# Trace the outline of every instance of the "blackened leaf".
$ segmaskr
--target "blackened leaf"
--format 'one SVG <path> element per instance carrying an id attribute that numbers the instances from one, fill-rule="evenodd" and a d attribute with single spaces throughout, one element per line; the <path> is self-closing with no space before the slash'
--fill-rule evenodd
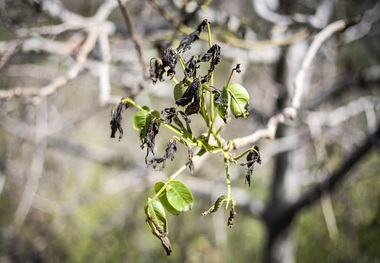
<path id="1" fill-rule="evenodd" d="M 235 68 L 233 68 L 233 71 L 236 71 L 237 73 L 241 73 L 240 64 L 237 64 Z"/>
<path id="2" fill-rule="evenodd" d="M 164 52 L 164 54 L 162 58 L 163 67 L 167 72 L 167 76 L 174 76 L 176 72 L 175 71 L 175 67 L 177 63 L 179 56 L 177 52 L 171 48 L 167 48 Z"/>
<path id="3" fill-rule="evenodd" d="M 219 209 L 226 200 L 227 202 L 227 196 L 225 195 L 223 195 L 219 197 L 215 202 L 213 206 L 212 206 L 206 211 L 202 213 L 202 216 L 209 215 L 207 214 L 213 213 L 219 210 Z"/>
<path id="4" fill-rule="evenodd" d="M 202 78 L 202 83 L 204 83 L 209 82 L 217 64 L 219 64 L 221 59 L 220 56 L 220 46 L 219 46 L 215 44 L 206 52 L 206 54 L 202 56 L 201 61 L 203 62 L 207 62 L 211 60 L 209 69 L 207 74 L 203 77 Z"/>
<path id="5" fill-rule="evenodd" d="M 230 210 L 230 216 L 229 216 L 227 225 L 231 228 L 233 226 L 236 213 L 236 203 L 235 199 L 231 199 L 231 204 L 232 202 Z"/>
<path id="6" fill-rule="evenodd" d="M 185 106 L 192 102 L 193 100 L 195 101 L 199 100 L 199 95 L 200 81 L 197 77 L 187 88 L 183 95 L 180 99 L 176 100 L 176 104 L 180 106 Z"/>
<path id="7" fill-rule="evenodd" d="M 154 169 L 158 169 L 157 168 L 158 165 L 162 165 L 158 168 L 160 170 L 163 170 L 166 166 L 166 160 L 170 159 L 172 161 L 174 160 L 174 156 L 177 150 L 176 144 L 176 140 L 175 139 L 171 139 L 168 144 L 164 155 L 161 157 L 154 157 L 150 160 L 149 160 L 147 164 L 149 165 L 153 165 Z"/>
<path id="8" fill-rule="evenodd" d="M 198 100 L 193 102 L 186 108 L 185 113 L 188 115 L 197 114 L 199 112 L 200 108 L 200 101 Z"/>
<path id="9" fill-rule="evenodd" d="M 162 60 L 158 58 L 152 58 L 150 62 L 150 70 L 149 68 L 150 77 L 153 82 L 155 85 L 158 80 L 163 81 L 163 75 L 165 71 Z"/>
<path id="10" fill-rule="evenodd" d="M 190 173 L 193 174 L 194 172 L 194 164 L 192 158 L 193 160 L 193 149 L 190 147 L 188 147 L 188 151 L 189 167 Z"/>
<path id="11" fill-rule="evenodd" d="M 144 139 L 144 145 L 145 143 L 147 147 L 147 151 L 145 159 L 145 162 L 148 166 L 149 164 L 148 157 L 151 152 L 154 157 L 155 155 L 154 151 L 155 145 L 155 138 L 159 131 L 159 127 L 158 118 L 152 118 L 150 122 L 148 127 L 147 132 Z"/>
<path id="12" fill-rule="evenodd" d="M 238 84 L 233 84 L 228 87 L 228 90 L 230 94 L 230 109 L 232 113 L 236 118 L 240 117 L 244 117 L 244 118 L 248 117 L 249 111 L 248 113 L 249 100 L 250 98 L 248 93 L 246 89 L 242 86 Z"/>
<path id="13" fill-rule="evenodd" d="M 199 37 L 199 36 L 202 30 L 206 27 L 208 23 L 207 19 L 205 19 L 199 24 L 196 30 L 189 35 L 185 37 L 181 40 L 177 50 L 178 53 L 182 53 L 191 48 L 191 44 L 200 38 Z"/>
<path id="14" fill-rule="evenodd" d="M 258 146 L 253 146 L 255 147 L 252 147 L 247 155 L 246 160 L 247 158 L 247 163 L 241 164 L 242 165 L 247 165 L 247 173 L 245 177 L 245 181 L 248 185 L 250 188 L 251 182 L 251 176 L 253 172 L 254 167 L 254 163 L 258 163 L 261 164 L 260 150 Z"/>
<path id="15" fill-rule="evenodd" d="M 123 130 L 121 126 L 122 116 L 123 112 L 128 108 L 127 103 L 123 101 L 124 99 L 123 97 L 120 102 L 111 110 L 111 119 L 110 123 L 111 129 L 111 133 L 110 137 L 115 139 L 115 135 L 118 130 L 119 132 L 119 141 L 122 139 L 123 135 Z"/>
<path id="16" fill-rule="evenodd" d="M 166 108 L 161 111 L 161 113 L 164 119 L 164 123 L 167 124 L 168 124 L 172 123 L 173 119 L 177 116 L 177 112 L 175 108 L 173 107 L 169 108 Z"/>
<path id="17" fill-rule="evenodd" d="M 199 57 L 197 56 L 192 56 L 186 63 L 184 73 L 187 78 L 194 78 L 196 75 L 196 69 L 200 66 L 197 66 L 197 63 L 200 62 Z"/>

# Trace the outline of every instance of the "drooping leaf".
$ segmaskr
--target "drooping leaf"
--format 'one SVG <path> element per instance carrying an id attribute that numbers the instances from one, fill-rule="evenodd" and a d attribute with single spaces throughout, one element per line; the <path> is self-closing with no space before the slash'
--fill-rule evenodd
<path id="1" fill-rule="evenodd" d="M 181 211 L 180 211 L 176 209 L 169 203 L 166 193 L 166 189 L 160 194 L 159 199 L 162 204 L 167 211 L 174 215 L 178 215 Z M 154 188 L 156 193 L 158 193 L 164 185 L 164 183 L 163 182 L 160 182 L 156 183 Z"/>
<path id="2" fill-rule="evenodd" d="M 230 95 L 230 109 L 232 113 L 236 118 L 240 117 L 244 117 L 245 118 L 248 116 L 249 112 L 248 113 L 249 100 L 250 98 L 248 93 L 246 89 L 242 86 L 238 84 L 233 84 L 228 87 L 228 91 Z"/>
<path id="3" fill-rule="evenodd" d="M 233 226 L 235 218 L 236 212 L 236 203 L 235 199 L 231 199 L 231 203 L 230 214 L 228 219 L 227 226 L 231 228 Z"/>
<path id="4" fill-rule="evenodd" d="M 142 110 L 138 111 L 134 116 L 133 121 L 133 128 L 136 130 L 140 131 L 140 139 L 141 145 L 143 148 L 146 142 L 147 141 L 145 141 L 149 127 L 150 124 L 153 118 L 160 118 L 160 114 L 156 111 L 151 111 L 148 107 L 144 106 Z"/>
<path id="5" fill-rule="evenodd" d="M 211 58 L 210 66 L 208 72 L 205 76 L 202 77 L 202 82 L 204 82 L 208 83 L 210 80 L 213 72 L 214 72 L 216 65 L 218 65 L 219 64 L 221 59 L 220 52 L 221 49 L 219 45 L 215 44 L 202 56 L 201 61 L 204 62 L 208 62 Z"/>
<path id="6" fill-rule="evenodd" d="M 227 196 L 225 195 L 220 196 L 215 202 L 214 205 L 213 205 L 206 211 L 202 213 L 202 216 L 209 215 L 207 214 L 213 213 L 219 210 L 219 209 L 226 200 L 227 202 Z"/>
<path id="7" fill-rule="evenodd" d="M 248 185 L 250 188 L 251 182 L 251 176 L 253 172 L 254 167 L 254 163 L 258 163 L 261 164 L 260 150 L 258 146 L 255 146 L 249 149 L 251 150 L 248 153 L 246 158 L 247 162 L 239 165 L 245 166 L 246 164 L 247 168 L 247 173 L 245 177 L 245 181 Z"/>
<path id="8" fill-rule="evenodd" d="M 199 112 L 200 106 L 199 90 L 201 85 L 200 81 L 197 77 L 187 88 L 183 95 L 180 99 L 176 100 L 176 104 L 180 106 L 184 106 L 188 105 L 188 106 L 185 111 L 186 115 L 189 115 L 194 114 Z"/>
<path id="9" fill-rule="evenodd" d="M 184 71 L 185 77 L 190 78 L 195 78 L 196 76 L 196 70 L 200 67 L 196 65 L 200 62 L 199 56 L 193 56 L 186 62 L 185 66 L 185 70 Z"/>
<path id="10" fill-rule="evenodd" d="M 192 194 L 188 187 L 183 183 L 181 181 L 173 180 L 168 184 L 166 192 L 167 197 L 168 201 L 174 209 L 178 210 L 179 211 L 186 211 L 191 209 L 194 203 L 194 199 Z"/>
<path id="11" fill-rule="evenodd" d="M 175 85 L 173 92 L 174 98 L 176 100 L 180 99 L 183 96 L 184 92 L 184 88 L 185 86 L 182 81 L 180 82 L 179 83 Z"/>
<path id="12" fill-rule="evenodd" d="M 111 110 L 111 119 L 110 123 L 111 129 L 111 133 L 110 137 L 115 139 L 115 135 L 118 130 L 119 132 L 119 141 L 122 139 L 123 135 L 123 130 L 121 126 L 122 116 L 123 112 L 128 108 L 128 106 L 126 102 L 124 102 L 124 98 L 122 98 L 120 102 Z"/>
<path id="13" fill-rule="evenodd" d="M 148 157 L 151 152 L 154 157 L 155 155 L 154 149 L 155 147 L 155 138 L 157 135 L 159 131 L 159 119 L 155 117 L 154 117 L 152 118 L 151 118 L 144 140 L 143 145 L 145 145 L 146 143 L 147 149 L 147 154 L 146 152 L 145 162 L 147 165 L 149 164 Z"/>
<path id="14" fill-rule="evenodd" d="M 199 36 L 202 30 L 206 27 L 208 23 L 207 19 L 205 19 L 199 24 L 196 30 L 189 35 L 185 37 L 181 40 L 179 45 L 177 49 L 177 52 L 182 53 L 186 51 L 187 50 L 191 49 L 191 44 L 200 38 L 199 37 Z"/>
<path id="15" fill-rule="evenodd" d="M 163 206 L 160 201 L 148 199 L 148 205 L 145 206 L 144 209 L 146 216 L 146 221 L 153 235 L 160 239 L 161 243 L 163 246 L 166 254 L 168 256 L 172 253 L 170 241 L 167 236 L 168 232 L 166 214 Z"/>
<path id="16" fill-rule="evenodd" d="M 165 154 L 161 157 L 154 157 L 148 161 L 148 165 L 153 165 L 154 169 L 157 169 L 157 166 L 160 165 L 161 165 L 158 169 L 159 170 L 163 170 L 166 166 L 166 160 L 170 159 L 172 162 L 175 154 L 177 150 L 176 144 L 176 140 L 174 139 L 172 139 L 168 141 L 167 148 L 166 147 Z"/>

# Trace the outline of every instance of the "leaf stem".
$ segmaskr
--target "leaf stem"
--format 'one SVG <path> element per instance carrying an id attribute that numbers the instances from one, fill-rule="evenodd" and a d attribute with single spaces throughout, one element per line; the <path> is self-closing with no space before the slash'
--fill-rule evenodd
<path id="1" fill-rule="evenodd" d="M 152 203 L 155 200 L 160 196 L 167 187 L 169 183 L 175 179 L 181 172 L 187 168 L 191 161 L 188 161 L 183 165 L 175 172 L 168 177 L 164 184 L 161 188 L 148 202 L 148 204 Z M 204 151 L 199 151 L 192 159 L 192 161 L 194 161 L 200 157 L 206 152 Z"/>

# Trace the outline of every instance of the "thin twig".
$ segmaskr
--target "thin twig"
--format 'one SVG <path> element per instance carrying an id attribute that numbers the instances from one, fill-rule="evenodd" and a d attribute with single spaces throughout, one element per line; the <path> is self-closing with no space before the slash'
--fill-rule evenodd
<path id="1" fill-rule="evenodd" d="M 133 42 L 138 53 L 139 59 L 139 61 L 143 70 L 144 74 L 143 74 L 146 79 L 149 77 L 148 74 L 147 67 L 144 61 L 143 53 L 141 45 L 140 40 L 135 31 L 132 17 L 130 14 L 126 5 L 126 1 L 124 0 L 118 0 L 118 3 L 123 16 L 125 22 L 129 31 L 130 36 Z"/>
<path id="2" fill-rule="evenodd" d="M 284 122 L 289 119 L 292 120 L 298 116 L 298 110 L 300 106 L 303 92 L 305 86 L 304 81 L 306 74 L 309 70 L 312 61 L 323 42 L 333 35 L 333 34 L 346 29 L 348 27 L 358 22 L 357 18 L 352 20 L 339 20 L 329 25 L 316 35 L 302 63 L 300 68 L 295 77 L 294 84 L 294 92 L 289 106 L 285 108 L 279 113 L 270 118 L 266 128 L 258 130 L 252 134 L 245 137 L 236 138 L 229 143 L 236 149 L 249 144 L 252 144 L 263 138 L 274 139 L 279 124 Z"/>

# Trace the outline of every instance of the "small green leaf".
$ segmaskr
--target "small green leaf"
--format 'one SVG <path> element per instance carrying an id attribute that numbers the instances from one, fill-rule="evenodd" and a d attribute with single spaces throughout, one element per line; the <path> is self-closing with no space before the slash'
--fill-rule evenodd
<path id="1" fill-rule="evenodd" d="M 159 199 L 161 203 L 167 211 L 174 215 L 178 215 L 180 212 L 180 211 L 176 209 L 169 203 L 166 193 L 166 189 L 159 195 Z M 164 183 L 163 182 L 160 182 L 156 183 L 154 188 L 156 193 L 158 193 L 164 185 Z"/>
<path id="2" fill-rule="evenodd" d="M 183 183 L 181 181 L 173 180 L 168 185 L 166 193 L 168 201 L 174 209 L 178 210 L 179 211 L 186 211 L 192 208 L 192 207 L 194 203 L 194 199 L 192 194 L 188 187 Z"/>
<path id="3" fill-rule="evenodd" d="M 248 114 L 249 114 L 248 110 L 249 100 L 249 95 L 246 89 L 242 86 L 238 84 L 233 84 L 228 87 L 228 90 L 231 97 L 230 100 L 230 108 L 232 113 L 236 118 L 241 117 L 247 118 Z"/>
<path id="4" fill-rule="evenodd" d="M 184 93 L 184 85 L 182 81 L 175 85 L 173 92 L 174 98 L 176 100 L 181 99 Z"/>
<path id="5" fill-rule="evenodd" d="M 216 102 L 215 102 L 218 113 L 218 115 L 222 118 L 225 123 L 227 122 L 227 117 L 228 99 L 228 92 L 226 88 L 224 86 L 223 90 L 219 96 L 218 92 L 216 97 L 215 95 L 215 100 L 219 100 Z"/>
<path id="6" fill-rule="evenodd" d="M 213 206 L 212 206 L 206 211 L 202 213 L 203 216 L 208 215 L 208 214 L 213 213 L 219 210 L 219 209 L 226 200 L 227 202 L 227 196 L 225 195 L 223 195 L 219 197 L 216 201 Z"/>
<path id="7" fill-rule="evenodd" d="M 147 107 L 145 107 L 143 111 L 139 111 L 134 115 L 133 122 L 133 127 L 134 129 L 139 131 L 145 128 L 147 124 L 149 124 L 150 119 L 149 108 Z"/>

